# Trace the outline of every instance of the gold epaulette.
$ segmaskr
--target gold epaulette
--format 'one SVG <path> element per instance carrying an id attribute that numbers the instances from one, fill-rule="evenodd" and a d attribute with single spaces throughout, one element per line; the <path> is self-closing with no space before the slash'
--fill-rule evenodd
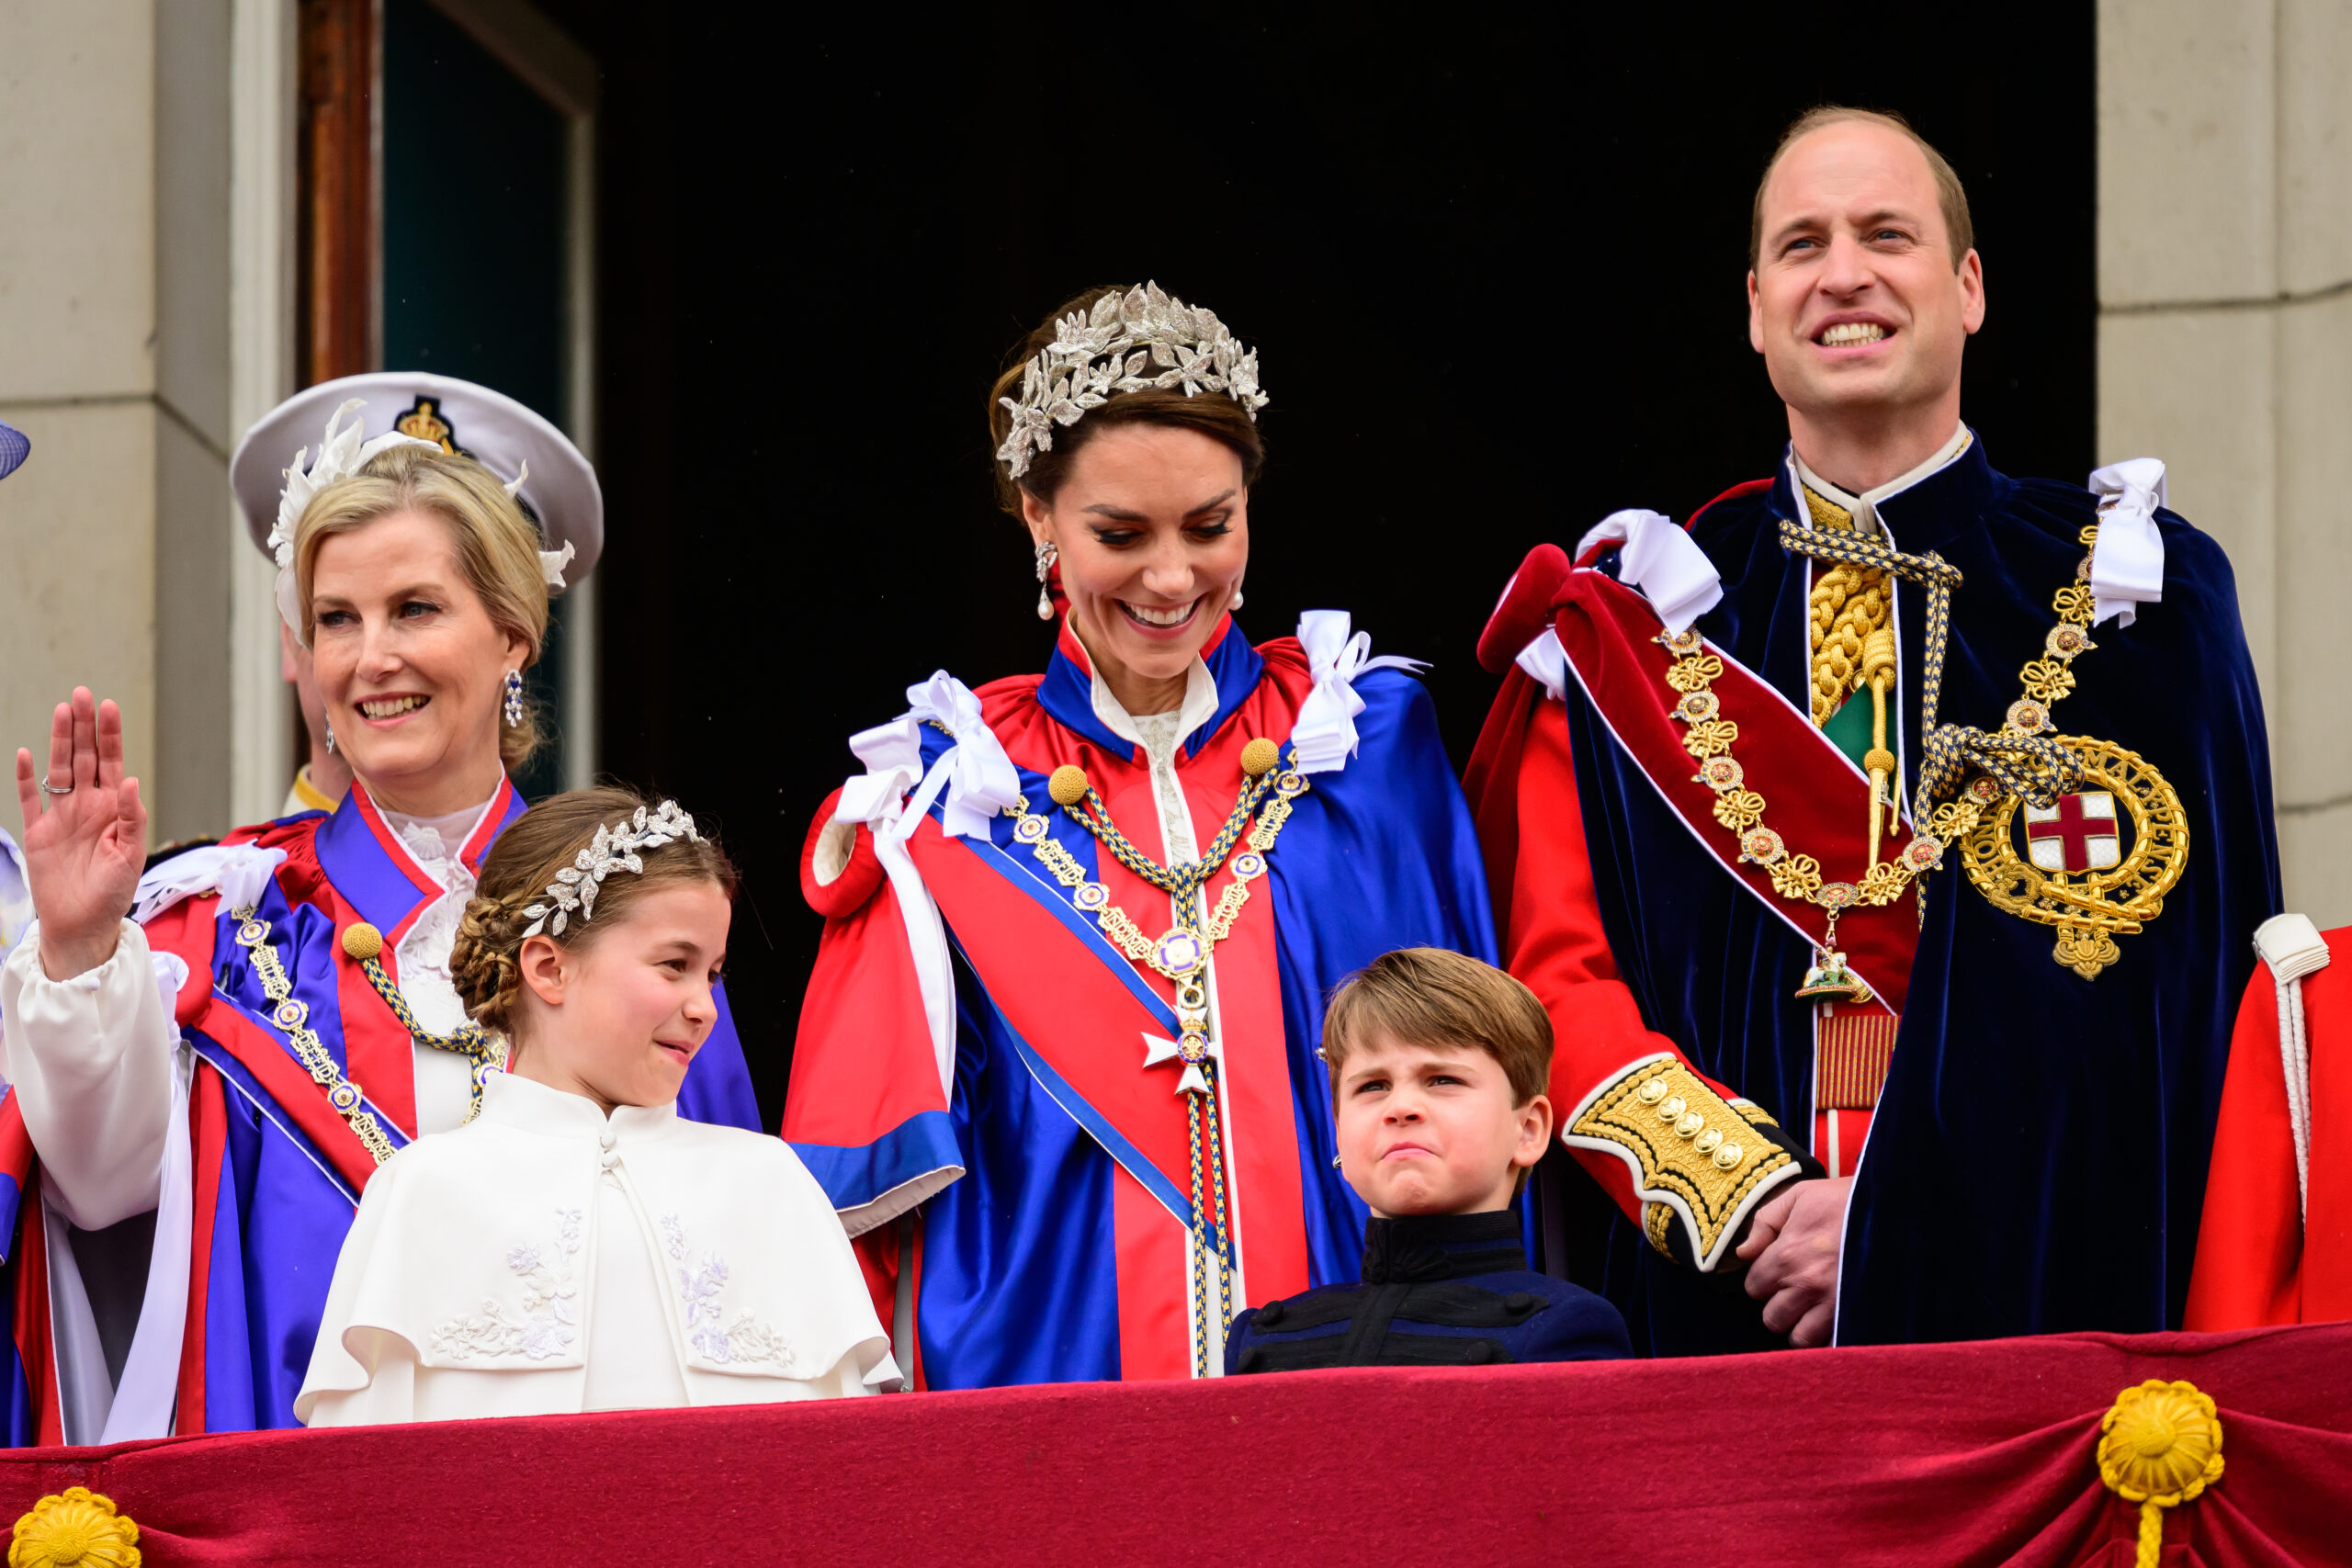
<path id="1" fill-rule="evenodd" d="M 1634 1171 L 1645 1235 L 1661 1253 L 1673 1257 L 1672 1230 L 1677 1217 L 1688 1227 L 1689 1255 L 1702 1272 L 1716 1269 L 1752 1207 L 1768 1192 L 1802 1173 L 1798 1160 L 1779 1144 L 1753 1131 L 1758 1125 L 1778 1125 L 1761 1108 L 1745 1100 L 1726 1100 L 1678 1058 L 1662 1053 L 1635 1062 L 1589 1094 L 1570 1117 L 1561 1137 L 1570 1146 L 1609 1151 L 1626 1160 Z"/>

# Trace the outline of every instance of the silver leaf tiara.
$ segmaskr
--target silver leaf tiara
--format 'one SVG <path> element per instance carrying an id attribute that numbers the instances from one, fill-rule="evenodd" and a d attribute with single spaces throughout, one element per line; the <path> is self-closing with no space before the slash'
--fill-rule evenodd
<path id="1" fill-rule="evenodd" d="M 578 853 L 574 865 L 559 870 L 556 881 L 547 886 L 547 900 L 532 904 L 522 912 L 534 921 L 522 934 L 525 939 L 546 931 L 557 936 L 564 933 L 570 915 L 576 910 L 582 925 L 592 918 L 593 907 L 604 879 L 616 869 L 642 874 L 642 852 L 665 846 L 680 839 L 700 841 L 694 821 L 673 800 L 664 800 L 651 812 L 640 806 L 630 818 L 616 825 L 599 825 L 590 846 Z"/>
<path id="2" fill-rule="evenodd" d="M 1056 340 L 1025 366 L 1021 397 L 999 399 L 1012 417 L 1010 431 L 996 455 L 1016 479 L 1027 471 L 1034 453 L 1051 450 L 1054 425 L 1069 426 L 1116 392 L 1182 389 L 1188 397 L 1204 390 L 1228 395 L 1252 419 L 1269 399 L 1259 388 L 1256 350 L 1245 350 L 1213 311 L 1188 306 L 1153 283 L 1102 296 L 1087 312 L 1074 311 L 1056 323 Z"/>

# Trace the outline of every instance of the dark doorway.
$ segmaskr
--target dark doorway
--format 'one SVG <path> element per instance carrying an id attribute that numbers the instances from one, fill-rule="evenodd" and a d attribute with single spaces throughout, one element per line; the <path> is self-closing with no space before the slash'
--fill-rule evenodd
<path id="1" fill-rule="evenodd" d="M 1742 280 L 1752 184 L 1781 126 L 1804 107 L 1832 98 L 1900 109 L 1951 157 L 1970 186 L 1993 308 L 1970 357 L 1967 414 L 2006 470 L 2080 479 L 2093 461 L 2093 16 L 2087 4 L 1973 14 L 1962 43 L 1947 14 L 1881 9 L 1863 28 L 1680 6 L 1594 26 L 1567 10 L 983 6 L 861 17 L 751 6 L 662 8 L 578 0 L 548 6 L 604 63 L 600 458 L 613 519 L 603 578 L 605 764 L 718 821 L 749 874 L 731 953 L 734 1001 L 771 1122 L 780 1110 L 797 1003 L 820 931 L 795 883 L 810 812 L 853 766 L 845 738 L 901 710 L 904 687 L 943 666 L 974 684 L 1042 663 L 1026 539 L 991 507 L 983 395 L 1010 343 L 1077 288 L 1148 276 L 1219 313 L 1262 354 L 1271 462 L 1254 503 L 1248 632 L 1282 636 L 1304 607 L 1346 607 L 1383 650 L 1425 657 L 1450 745 L 1465 756 L 1494 686 L 1472 657 L 1484 615 L 1523 552 L 1635 503 L 1679 514 L 1776 461 L 1785 425 L 1745 338 Z"/>

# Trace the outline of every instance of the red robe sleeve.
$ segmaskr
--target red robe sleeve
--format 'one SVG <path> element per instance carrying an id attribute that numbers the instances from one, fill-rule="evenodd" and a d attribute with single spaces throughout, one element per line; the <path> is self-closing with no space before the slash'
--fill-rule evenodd
<path id="1" fill-rule="evenodd" d="M 1532 989 L 1553 1020 L 1555 1051 L 1549 1092 L 1563 1126 L 1593 1091 L 1623 1076 L 1631 1065 L 1665 1052 L 1690 1067 L 1686 1055 L 1669 1038 L 1647 1029 L 1613 962 L 1595 899 L 1564 705 L 1549 699 L 1533 702 L 1528 717 L 1514 808 L 1517 847 L 1501 942 L 1505 968 Z M 1617 1155 L 1578 1146 L 1572 1153 L 1634 1221 L 1644 1215 L 1632 1168 Z M 1733 1088 L 1706 1080 L 1726 1101 L 1738 1098 Z"/>
<path id="2" fill-rule="evenodd" d="M 2202 1332 L 2352 1317 L 2352 1158 L 2339 1132 L 2352 1118 L 2352 927 L 2324 933 L 2339 960 L 2301 981 L 2310 1064 L 2312 1135 L 2308 1147 L 2309 1212 L 2299 1192 L 2275 983 L 2268 966 L 2258 965 L 2239 1009 L 2224 1083 L 2184 1326 Z"/>

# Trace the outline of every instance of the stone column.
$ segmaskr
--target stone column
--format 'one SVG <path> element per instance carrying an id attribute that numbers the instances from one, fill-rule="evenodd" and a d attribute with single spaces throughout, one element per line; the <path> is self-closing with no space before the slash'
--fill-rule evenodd
<path id="1" fill-rule="evenodd" d="M 127 763 L 146 781 L 156 761 L 156 531 L 159 420 L 155 350 L 155 19 L 153 0 L 82 0 L 73 5 L 18 4 L 0 6 L 0 417 L 30 436 L 31 457 L 0 489 L 0 751 L 30 745 L 44 762 L 51 708 L 78 682 L 119 701 L 125 714 Z M 0 816 L 16 831 L 12 802 Z"/>
<path id="2" fill-rule="evenodd" d="M 2287 904 L 2327 925 L 2352 922 L 2352 734 L 2341 693 L 2352 655 L 2352 12 L 2335 0 L 2100 0 L 2098 10 L 2099 457 L 2146 456 L 2167 462 L 2173 506 L 2226 547 L 2262 685 L 2271 741 Z"/>
<path id="3" fill-rule="evenodd" d="M 272 572 L 249 543 L 227 487 L 227 458 L 243 429 L 291 389 L 293 16 L 291 0 L 79 0 L 0 6 L 0 416 L 32 438 L 32 457 L 0 490 L 0 759 L 24 744 L 44 751 L 51 708 L 78 682 L 119 702 L 125 715 L 127 763 L 141 783 L 157 846 L 273 816 L 290 775 L 288 690 L 278 679 Z"/>

